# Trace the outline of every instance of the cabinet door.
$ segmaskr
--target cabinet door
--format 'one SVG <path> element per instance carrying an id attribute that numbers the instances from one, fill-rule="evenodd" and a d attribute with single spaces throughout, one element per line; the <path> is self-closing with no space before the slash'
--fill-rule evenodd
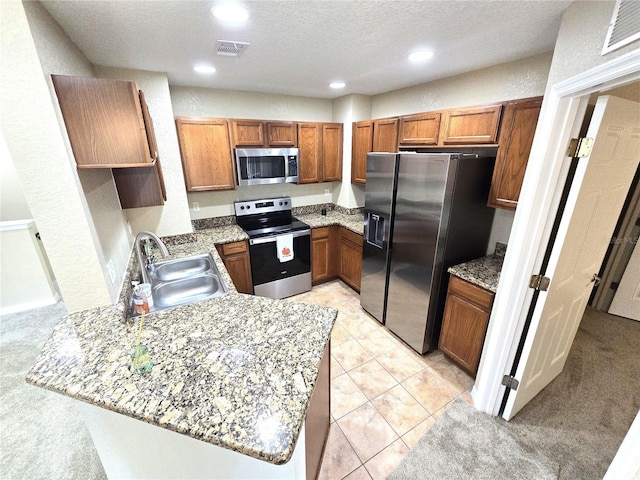
<path id="1" fill-rule="evenodd" d="M 352 123 L 352 150 L 351 179 L 352 183 L 366 184 L 367 153 L 372 152 L 373 142 L 373 121 L 361 121 Z"/>
<path id="2" fill-rule="evenodd" d="M 231 121 L 232 129 L 233 142 L 235 146 L 252 146 L 261 147 L 265 145 L 265 141 L 264 122 L 257 120 L 237 120 L 235 119 Z"/>
<path id="3" fill-rule="evenodd" d="M 226 190 L 235 190 L 235 177 L 227 121 L 223 119 L 192 119 L 180 117 L 176 119 L 178 135 L 187 191 Z"/>
<path id="4" fill-rule="evenodd" d="M 342 177 L 342 163 L 343 129 L 343 124 L 339 123 L 322 123 L 322 130 L 323 173 L 323 181 L 340 181 Z"/>
<path id="5" fill-rule="evenodd" d="M 440 126 L 440 122 L 441 114 L 437 112 L 432 113 L 408 116 L 400 118 L 399 135 L 399 144 L 408 146 L 421 145 L 436 145 L 438 140 L 438 134 Z"/>
<path id="6" fill-rule="evenodd" d="M 472 108 L 461 110 L 450 110 L 446 112 L 441 131 L 441 144 L 492 144 L 496 143 L 502 105 L 493 105 L 484 107 Z"/>
<path id="7" fill-rule="evenodd" d="M 456 277 L 452 276 L 450 280 L 438 349 L 439 348 L 458 365 L 473 376 L 476 374 L 487 329 L 493 297 L 492 293 L 478 287 Z"/>
<path id="8" fill-rule="evenodd" d="M 321 181 L 322 177 L 322 131 L 320 123 L 297 123 L 298 135 L 299 161 L 299 183 L 317 183 Z"/>
<path id="9" fill-rule="evenodd" d="M 253 286 L 251 272 L 250 259 L 248 249 L 248 245 L 246 241 L 217 245 L 217 249 L 222 258 L 226 268 L 238 292 L 242 293 L 253 294 Z"/>
<path id="10" fill-rule="evenodd" d="M 362 268 L 362 237 L 346 229 L 341 227 L 340 232 L 340 250 L 339 254 L 340 258 L 339 272 L 340 278 L 352 288 L 358 292 L 360 291 Z"/>
<path id="11" fill-rule="evenodd" d="M 267 145 L 274 147 L 297 147 L 297 130 L 295 122 L 267 122 Z"/>
<path id="12" fill-rule="evenodd" d="M 59 75 L 52 75 L 52 79 L 66 127 L 73 152 L 78 168 L 103 168 L 148 167 L 153 163 L 152 159 L 140 101 L 139 92 L 134 82 Z"/>
<path id="13" fill-rule="evenodd" d="M 392 118 L 390 119 L 374 120 L 373 145 L 373 152 L 398 152 L 398 118 Z"/>
<path id="14" fill-rule="evenodd" d="M 120 201 L 121 209 L 146 207 L 163 205 L 166 200 L 163 177 L 159 157 L 154 166 L 142 168 L 114 168 L 112 172 Z"/>
<path id="15" fill-rule="evenodd" d="M 488 203 L 489 206 L 512 209 L 516 208 L 530 152 L 542 102 L 542 97 L 513 101 L 506 103 L 500 131 L 499 144 Z"/>
<path id="16" fill-rule="evenodd" d="M 316 284 L 336 277 L 337 273 L 336 262 L 337 257 L 336 253 L 337 247 L 337 242 L 336 235 L 338 226 L 314 228 L 311 235 L 312 241 L 312 263 L 311 268 L 312 278 L 312 282 Z"/>

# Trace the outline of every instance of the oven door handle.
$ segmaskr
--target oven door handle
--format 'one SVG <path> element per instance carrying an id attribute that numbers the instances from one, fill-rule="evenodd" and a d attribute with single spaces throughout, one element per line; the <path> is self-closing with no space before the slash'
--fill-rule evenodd
<path id="1" fill-rule="evenodd" d="M 250 239 L 249 242 L 250 245 L 256 245 L 274 242 L 276 242 L 276 240 L 279 235 L 272 235 L 274 236 L 262 237 L 263 238 Z M 307 229 L 293 232 L 290 234 L 295 238 L 303 236 L 310 236 L 311 230 Z"/>

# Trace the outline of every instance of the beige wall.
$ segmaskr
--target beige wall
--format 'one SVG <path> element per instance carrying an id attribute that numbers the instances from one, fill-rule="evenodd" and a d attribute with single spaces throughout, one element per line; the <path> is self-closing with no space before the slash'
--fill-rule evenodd
<path id="1" fill-rule="evenodd" d="M 615 1 L 576 1 L 565 10 L 555 47 L 548 82 L 548 88 L 562 81 L 570 78 L 640 47 L 640 40 L 602 56 L 601 53 L 615 5 Z"/>
<path id="2" fill-rule="evenodd" d="M 135 81 L 139 89 L 144 91 L 150 114 L 152 119 L 167 193 L 167 200 L 163 206 L 129 209 L 123 211 L 126 218 L 129 222 L 134 235 L 143 230 L 150 230 L 162 236 L 193 232 L 189 216 L 187 197 L 183 177 L 183 173 L 167 76 L 163 73 L 95 66 L 96 75 L 101 78 L 107 78 L 131 81 Z"/>
<path id="3" fill-rule="evenodd" d="M 0 88 L 1 129 L 21 182 L 32 213 L 38 227 L 61 292 L 68 309 L 74 311 L 111 303 L 112 299 L 103 268 L 99 261 L 95 227 L 87 215 L 88 205 L 78 187 L 79 181 L 64 141 L 48 85 L 22 2 L 0 2 L 0 32 L 2 56 Z M 66 54 L 75 59 L 76 53 L 65 43 L 58 45 L 57 58 L 62 59 Z M 39 31 L 40 26 L 35 26 L 34 31 Z"/>
<path id="4" fill-rule="evenodd" d="M 24 2 L 25 9 L 42 68 L 44 72 L 68 154 L 74 176 L 77 180 L 80 197 L 85 206 L 86 218 L 90 226 L 96 251 L 112 302 L 117 298 L 130 255 L 131 241 L 126 224 L 126 219 L 121 208 L 111 169 L 101 169 L 81 170 L 75 169 L 75 161 L 50 75 L 55 74 L 76 75 L 93 77 L 95 73 L 93 66 L 42 6 L 39 2 Z M 107 272 L 106 266 L 109 261 L 113 263 L 116 274 L 116 280 L 112 281 Z"/>
<path id="5" fill-rule="evenodd" d="M 500 101 L 543 95 L 546 85 L 552 56 L 551 52 L 495 66 L 460 75 L 374 96 L 372 100 L 372 118 L 378 118 L 466 106 L 485 104 Z"/>
<path id="6" fill-rule="evenodd" d="M 170 90 L 174 116 L 185 116 L 221 118 L 242 118 L 320 122 L 332 122 L 332 100 L 282 95 L 274 95 L 261 93 L 172 86 Z M 324 183 L 307 185 L 287 184 L 240 187 L 232 191 L 188 193 L 188 198 L 191 218 L 195 219 L 229 215 L 233 215 L 233 201 L 281 195 L 291 195 L 293 207 L 332 202 L 334 183 Z M 193 202 L 199 203 L 199 211 L 193 211 Z"/>
<path id="7" fill-rule="evenodd" d="M 364 196 L 365 190 L 363 185 L 357 184 L 351 184 L 352 125 L 352 122 L 354 122 L 371 118 L 371 97 L 363 95 L 349 95 L 333 100 L 333 121 L 344 123 L 343 165 L 342 174 L 342 183 L 336 183 L 333 194 L 333 202 L 347 208 L 352 208 L 364 206 Z"/>
<path id="8" fill-rule="evenodd" d="M 21 182 L 12 160 L 3 135 L 0 131 L 0 222 L 20 220 L 24 220 L 33 218 L 24 193 Z"/>

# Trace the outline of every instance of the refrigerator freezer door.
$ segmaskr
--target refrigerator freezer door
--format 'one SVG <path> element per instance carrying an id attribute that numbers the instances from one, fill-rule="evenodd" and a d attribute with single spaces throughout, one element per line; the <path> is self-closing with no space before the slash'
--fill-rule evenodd
<path id="1" fill-rule="evenodd" d="M 380 322 L 384 324 L 384 314 L 388 265 L 388 256 L 389 244 L 392 228 L 393 199 L 394 195 L 396 166 L 398 155 L 392 154 L 373 153 L 368 155 L 367 166 L 367 181 L 365 189 L 365 218 L 362 267 L 361 288 L 360 295 L 362 308 L 370 314 Z"/>
<path id="2" fill-rule="evenodd" d="M 436 301 L 432 296 L 432 282 L 438 278 L 438 241 L 444 233 L 441 229 L 441 221 L 447 195 L 447 181 L 450 162 L 450 154 L 407 154 L 401 156 L 399 160 L 393 239 L 391 250 L 385 325 L 419 353 L 429 350 L 428 337 L 434 309 L 429 307 Z"/>

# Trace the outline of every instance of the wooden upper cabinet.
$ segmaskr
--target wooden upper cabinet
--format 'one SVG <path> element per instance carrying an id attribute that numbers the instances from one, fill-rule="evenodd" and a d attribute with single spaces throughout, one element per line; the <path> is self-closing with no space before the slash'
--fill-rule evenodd
<path id="1" fill-rule="evenodd" d="M 537 124 L 543 97 L 530 98 L 506 102 L 500 131 L 499 144 L 488 203 L 489 206 L 511 209 L 516 208 Z"/>
<path id="2" fill-rule="evenodd" d="M 295 122 L 267 122 L 267 146 L 278 147 L 297 147 L 297 130 Z"/>
<path id="3" fill-rule="evenodd" d="M 352 123 L 352 134 L 351 183 L 366 184 L 367 153 L 372 151 L 373 143 L 373 121 L 361 121 Z"/>
<path id="4" fill-rule="evenodd" d="M 398 126 L 399 122 L 398 118 L 390 118 L 386 119 L 374 120 L 373 141 L 373 152 L 398 152 Z"/>
<path id="5" fill-rule="evenodd" d="M 265 127 L 264 122 L 255 120 L 232 120 L 231 122 L 232 130 L 233 142 L 237 147 L 248 146 L 262 147 L 265 143 Z"/>
<path id="6" fill-rule="evenodd" d="M 150 138 L 152 134 L 145 126 L 139 91 L 134 82 L 61 75 L 52 75 L 52 80 L 60 106 L 74 155 L 78 168 L 104 168 L 149 167 L 154 163 L 156 157 L 151 155 L 151 149 L 155 150 L 155 138 L 150 149 Z"/>
<path id="7" fill-rule="evenodd" d="M 342 177 L 343 138 L 343 123 L 322 123 L 322 152 L 323 172 L 322 181 L 340 181 Z"/>
<path id="8" fill-rule="evenodd" d="M 182 117 L 177 117 L 176 122 L 177 130 L 186 184 L 188 191 L 227 190 L 235 189 L 235 175 L 227 120 L 202 118 L 194 119 Z"/>
<path id="9" fill-rule="evenodd" d="M 400 117 L 399 134 L 399 146 L 428 145 L 436 145 L 438 142 L 438 137 L 441 115 L 438 111 L 433 113 L 422 114 Z"/>
<path id="10" fill-rule="evenodd" d="M 482 107 L 445 111 L 440 132 L 440 144 L 444 145 L 449 144 L 496 144 L 502 105 L 491 105 Z"/>
<path id="11" fill-rule="evenodd" d="M 233 119 L 231 124 L 233 143 L 236 147 L 295 147 L 297 144 L 297 131 L 295 122 L 285 122 Z"/>
<path id="12" fill-rule="evenodd" d="M 298 137 L 299 161 L 299 183 L 317 183 L 322 181 L 322 128 L 320 123 L 297 123 Z"/>

